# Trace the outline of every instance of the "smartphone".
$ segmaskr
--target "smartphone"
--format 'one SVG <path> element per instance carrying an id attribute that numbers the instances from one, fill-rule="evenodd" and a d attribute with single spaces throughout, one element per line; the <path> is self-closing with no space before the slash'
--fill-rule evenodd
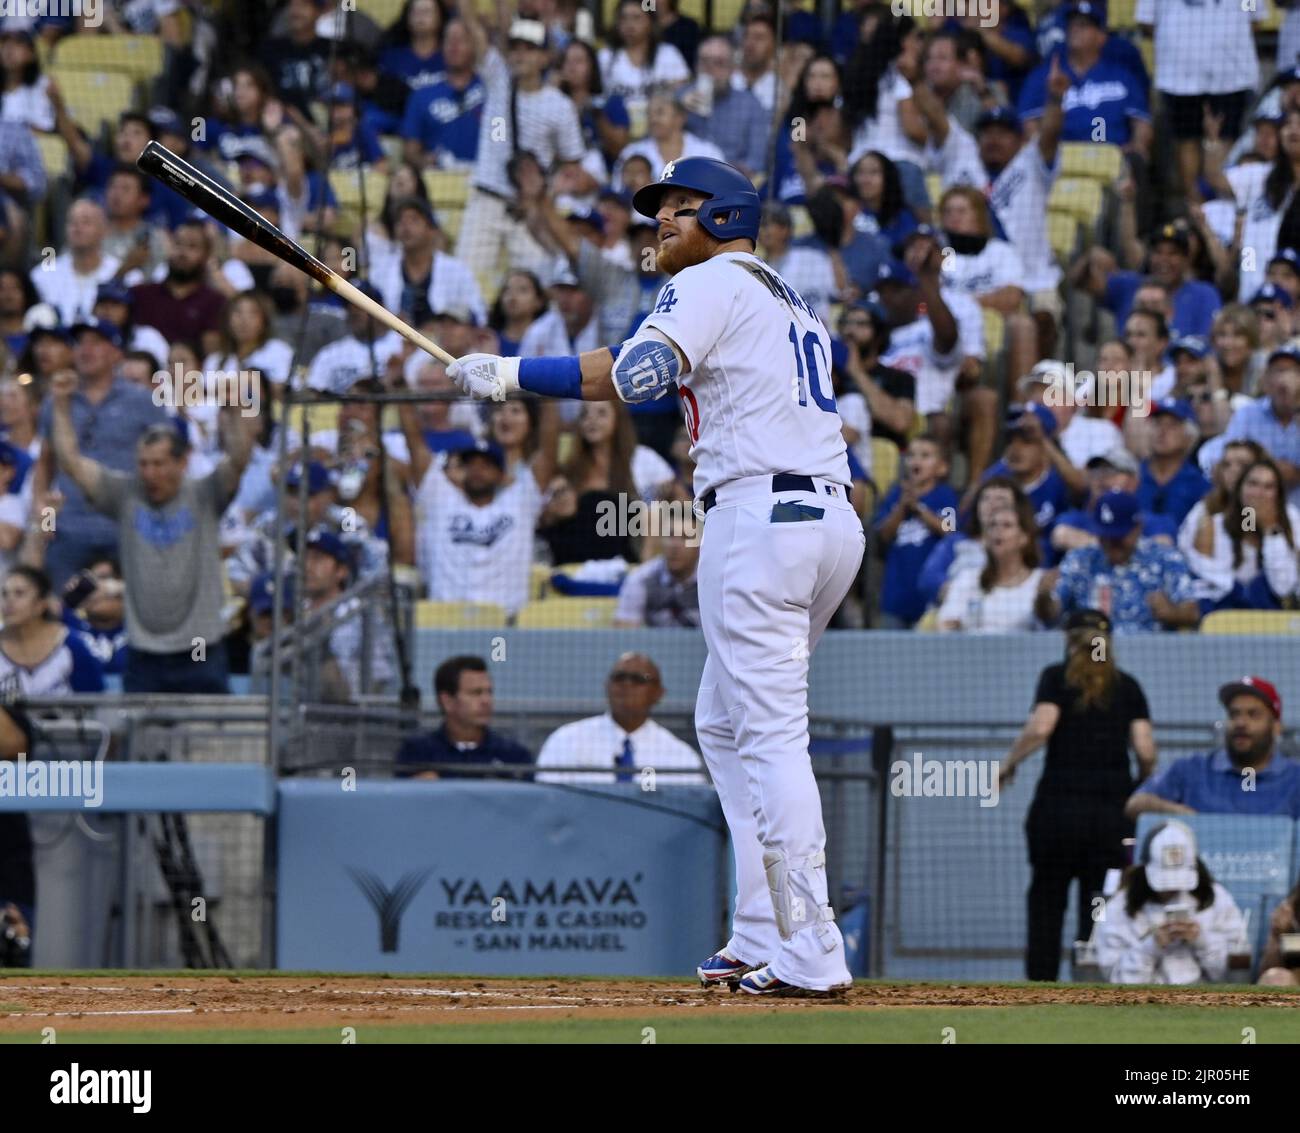
<path id="1" fill-rule="evenodd" d="M 71 609 L 78 609 L 91 595 L 98 587 L 98 580 L 89 570 L 83 570 L 73 577 L 65 587 L 63 594 L 64 605 Z"/>

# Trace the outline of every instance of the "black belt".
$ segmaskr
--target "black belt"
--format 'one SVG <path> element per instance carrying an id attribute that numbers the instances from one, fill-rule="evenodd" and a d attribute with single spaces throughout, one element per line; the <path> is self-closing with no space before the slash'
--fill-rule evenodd
<path id="1" fill-rule="evenodd" d="M 805 475 L 784 472 L 775 474 L 772 478 L 772 491 L 776 493 L 802 491 L 815 493 L 817 489 L 812 477 Z M 716 506 L 717 501 L 715 489 L 710 489 L 701 498 L 702 511 L 706 513 Z M 849 489 L 841 485 L 847 497 Z"/>

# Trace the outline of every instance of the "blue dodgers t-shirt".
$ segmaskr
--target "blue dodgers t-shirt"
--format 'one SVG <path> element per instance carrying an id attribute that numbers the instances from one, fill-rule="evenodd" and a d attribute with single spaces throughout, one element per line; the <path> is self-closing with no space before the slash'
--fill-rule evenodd
<path id="1" fill-rule="evenodd" d="M 1215 316 L 1223 304 L 1219 291 L 1210 283 L 1195 279 L 1186 281 L 1173 293 L 1172 300 L 1174 325 L 1169 328 L 1171 339 L 1188 335 L 1209 337 Z M 1102 305 L 1114 313 L 1118 326 L 1122 329 L 1132 308 L 1133 299 L 1145 277 L 1136 272 L 1120 271 L 1111 274 L 1107 279 Z"/>
<path id="2" fill-rule="evenodd" d="M 446 72 L 444 57 L 440 51 L 436 51 L 429 57 L 422 59 L 411 46 L 407 45 L 388 48 L 381 52 L 378 62 L 380 72 L 400 76 L 412 90 L 420 90 L 442 80 Z"/>
<path id="3" fill-rule="evenodd" d="M 1063 52 L 1059 57 L 1061 67 L 1073 81 L 1063 100 L 1064 123 L 1061 141 L 1090 142 L 1101 140 L 1121 147 L 1129 142 L 1131 134 L 1130 117 L 1149 122 L 1148 99 L 1143 87 L 1127 68 L 1101 59 L 1082 77 L 1070 70 L 1067 56 Z M 1023 120 L 1041 117 L 1044 111 L 1049 63 L 1042 63 L 1026 79 L 1019 100 L 1019 113 Z M 1103 120 L 1104 136 L 1098 139 L 1094 122 L 1098 117 Z"/>
<path id="4" fill-rule="evenodd" d="M 1055 467 L 1049 465 L 1045 474 L 1031 487 L 1020 486 L 1034 507 L 1035 518 L 1041 538 L 1045 543 L 1061 514 L 1071 507 L 1071 495 L 1067 484 Z M 999 460 L 986 471 L 982 480 L 1000 477 L 1017 480 L 1004 460 Z"/>
<path id="5" fill-rule="evenodd" d="M 408 100 L 400 131 L 404 139 L 418 141 L 422 149 L 431 154 L 445 153 L 461 163 L 476 160 L 481 120 L 486 99 L 486 86 L 476 75 L 463 91 L 444 80 L 414 92 Z"/>
<path id="6" fill-rule="evenodd" d="M 1050 60 L 1050 56 L 1064 50 L 1066 35 L 1066 24 L 1074 0 L 1065 0 L 1050 13 L 1038 20 L 1036 27 L 1036 41 L 1037 53 L 1041 58 Z M 1102 61 L 1116 64 L 1129 70 L 1140 83 L 1143 91 L 1149 96 L 1150 88 L 1150 77 L 1139 48 L 1121 35 L 1111 34 L 1107 38 L 1101 52 Z"/>
<path id="7" fill-rule="evenodd" d="M 1180 525 L 1195 504 L 1211 490 L 1211 484 L 1194 461 L 1187 460 L 1171 480 L 1163 485 L 1157 482 L 1152 474 L 1149 461 L 1142 461 L 1136 495 L 1142 512 L 1169 517 Z M 1153 534 L 1144 530 L 1144 534 Z"/>
<path id="8" fill-rule="evenodd" d="M 901 522 L 886 557 L 881 599 L 881 610 L 910 624 L 918 620 L 925 612 L 927 600 L 920 587 L 920 578 L 925 561 L 940 539 L 923 521 L 913 515 Z M 955 518 L 959 498 L 955 490 L 949 485 L 941 482 L 919 498 L 930 510 L 942 516 L 948 507 Z M 884 498 L 873 521 L 877 529 L 894 507 L 901 493 L 901 485 L 896 482 Z"/>
<path id="9" fill-rule="evenodd" d="M 1280 815 L 1300 820 L 1300 764 L 1276 751 L 1265 767 L 1256 770 L 1250 789 L 1245 789 L 1241 770 L 1224 749 L 1178 759 L 1143 784 L 1137 791 L 1189 806 L 1198 813 Z"/>
<path id="10" fill-rule="evenodd" d="M 330 166 L 331 170 L 348 170 L 375 163 L 385 156 L 377 134 L 370 126 L 360 122 L 354 129 L 350 138 L 346 143 L 336 145 L 332 153 Z"/>

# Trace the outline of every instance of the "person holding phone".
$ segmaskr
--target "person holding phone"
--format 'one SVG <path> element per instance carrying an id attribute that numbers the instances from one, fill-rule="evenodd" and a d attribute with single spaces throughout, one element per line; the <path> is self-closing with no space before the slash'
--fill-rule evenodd
<path id="1" fill-rule="evenodd" d="M 1138 861 L 1129 870 L 1119 891 L 1107 902 L 1094 931 L 1098 963 L 1109 982 L 1127 984 L 1186 984 L 1223 982 L 1230 952 L 1245 948 L 1245 920 L 1229 892 L 1214 879 L 1197 852 L 1196 834 L 1185 823 L 1173 820 L 1158 827 L 1145 839 Z"/>

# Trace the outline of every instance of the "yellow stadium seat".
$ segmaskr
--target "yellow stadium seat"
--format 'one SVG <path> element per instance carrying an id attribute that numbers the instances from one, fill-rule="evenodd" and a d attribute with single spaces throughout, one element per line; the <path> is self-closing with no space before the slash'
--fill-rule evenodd
<path id="1" fill-rule="evenodd" d="M 1068 178 L 1062 177 L 1055 184 L 1048 200 L 1048 210 L 1066 213 L 1089 225 L 1094 224 L 1101 214 L 1103 199 L 1103 189 L 1097 181 L 1084 178 Z"/>
<path id="2" fill-rule="evenodd" d="M 930 199 L 931 206 L 937 210 L 943 191 L 941 176 L 937 173 L 928 173 L 925 178 L 925 182 L 928 195 Z"/>
<path id="3" fill-rule="evenodd" d="M 58 84 L 70 113 L 76 122 L 94 136 L 104 124 L 115 125 L 119 116 L 133 105 L 133 81 L 124 74 L 111 72 L 101 73 L 56 65 L 51 70 L 51 74 Z"/>
<path id="4" fill-rule="evenodd" d="M 424 173 L 424 183 L 436 211 L 440 212 L 447 208 L 463 208 L 467 202 L 469 187 L 469 176 L 468 172 L 429 170 Z"/>
<path id="5" fill-rule="evenodd" d="M 451 246 L 449 250 L 453 250 L 461 229 L 464 212 L 463 208 L 441 208 L 436 211 L 436 216 L 440 226 L 450 242 Z"/>
<path id="6" fill-rule="evenodd" d="M 1270 32 L 1275 33 L 1280 29 L 1284 11 L 1283 7 L 1275 0 L 1271 4 L 1266 0 L 1261 1 L 1267 4 L 1267 11 L 1264 20 L 1257 24 L 1252 24 L 1252 27 L 1260 32 Z"/>
<path id="7" fill-rule="evenodd" d="M 338 403 L 311 405 L 309 409 L 310 434 L 322 431 L 337 430 L 339 413 L 342 406 Z"/>
<path id="8" fill-rule="evenodd" d="M 68 173 L 68 151 L 66 143 L 59 135 L 33 131 L 32 135 L 40 153 L 47 175 L 52 178 Z"/>
<path id="9" fill-rule="evenodd" d="M 567 597 L 552 597 L 543 601 L 531 603 L 523 608 L 515 624 L 521 628 L 586 629 L 612 626 L 617 599 L 613 597 L 585 598 Z"/>
<path id="10" fill-rule="evenodd" d="M 986 352 L 985 356 L 987 364 L 992 364 L 1001 353 L 1005 344 L 1005 318 L 1001 313 L 987 308 L 982 308 Z"/>
<path id="11" fill-rule="evenodd" d="M 112 72 L 126 75 L 134 82 L 150 82 L 162 72 L 164 52 L 159 36 L 74 34 L 61 39 L 54 50 L 54 61 L 58 67 L 97 72 Z"/>
<path id="12" fill-rule="evenodd" d="M 897 480 L 901 456 L 898 446 L 891 440 L 881 437 L 872 437 L 871 442 L 872 462 L 871 475 L 879 493 L 883 495 Z"/>
<path id="13" fill-rule="evenodd" d="M 1119 177 L 1123 163 L 1122 152 L 1118 146 L 1105 143 L 1061 143 L 1060 150 L 1060 177 L 1065 178 L 1086 178 L 1095 180 L 1107 185 L 1111 184 Z"/>
<path id="14" fill-rule="evenodd" d="M 1200 626 L 1201 632 L 1207 634 L 1248 636 L 1300 634 L 1300 611 L 1224 610 L 1212 612 L 1205 617 Z"/>
<path id="15" fill-rule="evenodd" d="M 790 212 L 792 224 L 792 237 L 798 239 L 814 235 L 814 230 L 811 219 L 805 206 L 799 205 L 790 206 Z"/>
<path id="16" fill-rule="evenodd" d="M 939 627 L 938 616 L 938 607 L 931 607 L 916 624 L 913 629 L 917 632 L 937 632 Z"/>
<path id="17" fill-rule="evenodd" d="M 381 29 L 386 29 L 394 23 L 401 13 L 405 0 L 357 0 L 356 9 L 370 17 Z"/>
<path id="18" fill-rule="evenodd" d="M 1076 218 L 1066 213 L 1049 211 L 1047 215 L 1048 236 L 1050 245 L 1057 257 L 1065 263 L 1069 263 L 1073 258 L 1079 246 L 1079 224 Z"/>
<path id="19" fill-rule="evenodd" d="M 362 190 L 360 170 L 332 170 L 329 175 L 330 185 L 338 199 L 339 211 L 352 220 L 362 217 Z M 366 219 L 375 219 L 382 210 L 383 203 L 387 190 L 388 178 L 368 168 L 364 171 L 365 180 L 364 193 Z"/>
<path id="20" fill-rule="evenodd" d="M 1110 0 L 1108 8 L 1108 28 L 1113 29 L 1132 29 L 1137 27 L 1135 16 L 1137 0 Z"/>
<path id="21" fill-rule="evenodd" d="M 1148 74 L 1155 75 L 1155 58 L 1154 43 L 1152 39 L 1147 37 L 1141 37 L 1137 45 Z"/>
<path id="22" fill-rule="evenodd" d="M 416 626 L 420 629 L 443 628 L 493 628 L 504 627 L 506 623 L 506 612 L 500 605 L 489 603 L 422 600 L 416 604 Z"/>

